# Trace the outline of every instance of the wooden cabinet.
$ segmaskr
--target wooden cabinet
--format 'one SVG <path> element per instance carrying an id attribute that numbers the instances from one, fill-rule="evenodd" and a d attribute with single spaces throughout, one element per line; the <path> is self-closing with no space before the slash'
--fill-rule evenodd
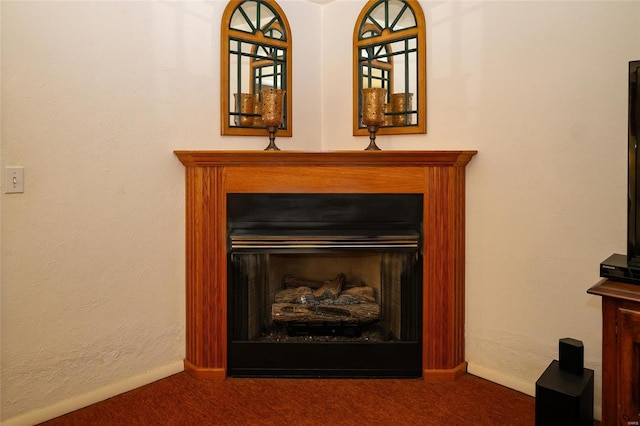
<path id="1" fill-rule="evenodd" d="M 640 285 L 629 284 L 608 280 L 602 280 L 587 292 L 602 297 L 603 327 L 603 352 L 602 395 L 602 426 L 613 425 L 640 425 Z"/>

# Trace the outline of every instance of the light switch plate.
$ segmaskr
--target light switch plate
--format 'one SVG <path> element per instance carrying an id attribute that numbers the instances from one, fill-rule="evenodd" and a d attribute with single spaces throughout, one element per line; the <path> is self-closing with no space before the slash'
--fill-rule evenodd
<path id="1" fill-rule="evenodd" d="M 24 193 L 24 166 L 6 166 L 5 169 L 5 180 L 4 178 L 5 193 Z"/>

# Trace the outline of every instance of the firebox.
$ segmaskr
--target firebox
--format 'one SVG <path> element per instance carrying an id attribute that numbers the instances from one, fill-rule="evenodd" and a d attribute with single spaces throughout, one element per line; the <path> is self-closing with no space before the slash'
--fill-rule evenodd
<path id="1" fill-rule="evenodd" d="M 239 377 L 418 377 L 422 376 L 423 270 L 422 260 L 423 194 L 312 194 L 228 193 L 227 198 L 227 286 L 228 338 L 227 375 Z"/>

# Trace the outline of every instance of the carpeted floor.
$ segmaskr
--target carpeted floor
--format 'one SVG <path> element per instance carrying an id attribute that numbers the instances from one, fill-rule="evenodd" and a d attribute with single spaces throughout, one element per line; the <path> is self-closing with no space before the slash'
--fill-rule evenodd
<path id="1" fill-rule="evenodd" d="M 407 425 L 417 426 L 428 425 L 534 425 L 535 400 L 531 397 L 468 374 L 456 382 L 444 383 L 429 383 L 419 379 L 246 379 L 232 378 L 222 381 L 196 380 L 183 372 L 167 378 L 47 422 L 43 425 L 243 425 L 312 425 L 316 426 Z"/>

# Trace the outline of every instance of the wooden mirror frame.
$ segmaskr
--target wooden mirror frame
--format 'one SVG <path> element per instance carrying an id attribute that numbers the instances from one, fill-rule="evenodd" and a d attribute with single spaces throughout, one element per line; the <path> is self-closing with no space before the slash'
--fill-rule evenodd
<path id="1" fill-rule="evenodd" d="M 416 39 L 416 66 L 417 76 L 412 76 L 416 82 L 415 98 L 417 123 L 409 125 L 389 125 L 381 126 L 377 131 L 377 135 L 408 134 L 426 134 L 426 114 L 427 110 L 426 93 L 426 26 L 423 12 L 418 0 L 369 0 L 363 8 L 355 24 L 353 36 L 353 136 L 369 136 L 369 132 L 366 126 L 361 125 L 362 80 L 360 70 L 361 63 L 360 52 L 362 48 L 374 46 L 386 46 L 406 40 Z M 388 14 L 388 5 L 389 1 L 404 3 L 413 14 L 415 21 L 415 27 L 394 30 L 393 26 L 397 23 L 397 19 L 390 20 Z M 387 14 L 384 25 L 379 28 L 376 36 L 363 38 L 364 33 L 371 32 L 371 24 L 365 21 L 379 5 L 384 5 Z M 390 69 L 391 85 L 398 70 Z M 395 64 L 391 55 L 389 63 L 392 69 Z M 387 92 L 387 100 L 391 94 Z"/>
<path id="2" fill-rule="evenodd" d="M 285 90 L 284 121 L 277 133 L 278 137 L 292 137 L 292 51 L 291 30 L 286 16 L 284 12 L 275 0 L 229 0 L 222 17 L 221 24 L 221 69 L 220 92 L 220 119 L 222 135 L 257 136 L 267 136 L 267 130 L 263 127 L 253 127 L 230 124 L 232 115 L 233 101 L 233 92 L 230 87 L 230 43 L 232 39 L 254 45 L 253 54 L 258 47 L 275 48 L 284 51 L 284 58 L 281 58 L 284 63 L 283 87 L 276 87 Z M 260 7 L 266 7 L 272 10 L 277 18 L 276 26 L 282 33 L 282 40 L 266 37 L 260 28 L 254 28 L 252 33 L 233 29 L 231 20 L 236 10 L 246 3 L 256 2 Z M 249 79 L 253 80 L 257 64 L 250 64 L 247 73 Z M 246 81 L 249 93 L 254 94 L 253 81 Z M 238 68 L 242 68 L 239 63 Z"/>

